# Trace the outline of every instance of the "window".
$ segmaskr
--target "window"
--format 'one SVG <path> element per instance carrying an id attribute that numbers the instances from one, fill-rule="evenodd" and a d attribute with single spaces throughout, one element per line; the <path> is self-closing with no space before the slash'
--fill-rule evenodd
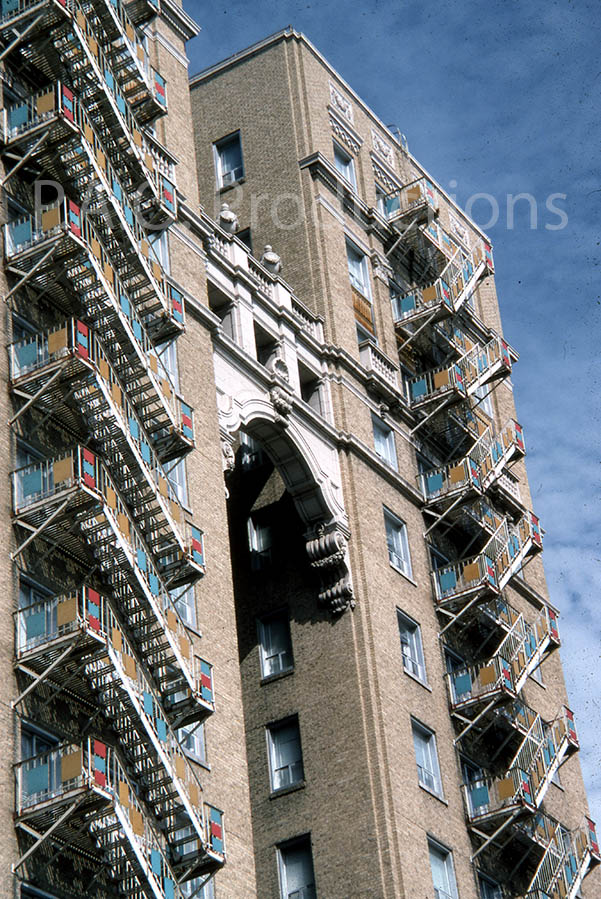
<path id="1" fill-rule="evenodd" d="M 170 274 L 170 264 L 168 240 L 168 232 L 166 228 L 149 238 L 150 257 L 156 261 L 163 269 L 165 273 Z"/>
<path id="2" fill-rule="evenodd" d="M 293 669 L 293 660 L 289 621 L 287 612 L 279 612 L 258 621 L 262 677 L 267 677 Z"/>
<path id="3" fill-rule="evenodd" d="M 22 610 L 18 617 L 18 643 L 21 650 L 28 649 L 45 642 L 58 636 L 57 614 L 58 598 L 40 586 L 20 577 L 19 588 L 19 608 Z"/>
<path id="4" fill-rule="evenodd" d="M 424 683 L 426 683 L 426 674 L 420 626 L 410 618 L 397 609 L 397 614 L 399 631 L 404 670 Z"/>
<path id="5" fill-rule="evenodd" d="M 501 886 L 494 880 L 483 874 L 478 874 L 478 884 L 480 899 L 503 899 L 503 894 Z"/>
<path id="6" fill-rule="evenodd" d="M 176 608 L 185 624 L 192 628 L 196 628 L 196 608 L 194 587 L 186 585 L 169 591 L 170 595 L 174 602 Z"/>
<path id="7" fill-rule="evenodd" d="M 490 384 L 485 384 L 477 387 L 474 392 L 475 397 L 480 401 L 478 404 L 477 408 L 486 414 L 489 418 L 493 418 L 493 409 L 491 397 L 491 388 Z"/>
<path id="8" fill-rule="evenodd" d="M 241 464 L 243 471 L 249 471 L 255 468 L 261 467 L 265 462 L 264 454 L 260 443 L 247 433 L 240 431 L 240 454 Z"/>
<path id="9" fill-rule="evenodd" d="M 206 738 L 205 734 L 204 723 L 200 723 L 178 728 L 176 735 L 184 751 L 190 754 L 198 761 L 206 765 L 207 764 L 206 749 Z"/>
<path id="10" fill-rule="evenodd" d="M 442 794 L 442 784 L 437 755 L 435 736 L 433 732 L 416 721 L 412 720 L 412 730 L 419 784 L 440 797 Z"/>
<path id="11" fill-rule="evenodd" d="M 342 176 L 352 187 L 355 192 L 357 187 L 354 163 L 353 157 L 335 141 L 333 143 L 335 167 Z"/>
<path id="12" fill-rule="evenodd" d="M 407 530 L 405 523 L 385 509 L 384 514 L 389 560 L 392 565 L 408 577 L 412 576 Z"/>
<path id="13" fill-rule="evenodd" d="M 258 571 L 263 570 L 268 567 L 271 562 L 272 534 L 271 526 L 267 523 L 257 521 L 256 517 L 252 515 L 248 518 L 247 525 L 249 547 L 251 558 L 251 567 L 253 571 Z"/>
<path id="14" fill-rule="evenodd" d="M 376 195 L 376 207 L 378 212 L 385 218 L 387 217 L 386 198 L 386 191 L 377 184 L 376 185 L 375 189 Z"/>
<path id="15" fill-rule="evenodd" d="M 203 884 L 203 877 L 198 877 L 180 884 L 182 895 L 188 899 L 215 899 L 215 894 L 214 879 L 211 877 L 207 882 Z"/>
<path id="16" fill-rule="evenodd" d="M 279 340 L 263 328 L 256 322 L 254 322 L 254 331 L 257 361 L 265 366 L 270 365 L 278 356 L 280 344 Z"/>
<path id="17" fill-rule="evenodd" d="M 318 414 L 322 414 L 321 393 L 321 379 L 314 371 L 299 361 L 298 363 L 300 390 L 303 401 L 310 405 Z"/>
<path id="18" fill-rule="evenodd" d="M 316 899 L 316 893 L 310 839 L 308 835 L 302 839 L 278 848 L 280 883 L 280 893 L 281 899 Z"/>
<path id="19" fill-rule="evenodd" d="M 225 187 L 238 181 L 244 177 L 244 172 L 240 132 L 236 133 L 215 143 L 215 152 L 218 186 Z"/>
<path id="20" fill-rule="evenodd" d="M 175 340 L 156 346 L 156 353 L 158 362 L 159 374 L 170 379 L 176 390 L 179 390 L 179 371 L 178 366 L 176 342 Z"/>
<path id="21" fill-rule="evenodd" d="M 357 342 L 359 346 L 360 346 L 367 341 L 369 341 L 377 345 L 378 343 L 377 337 L 373 333 L 369 331 L 356 321 L 356 328 Z"/>
<path id="22" fill-rule="evenodd" d="M 428 839 L 429 853 L 435 899 L 457 899 L 458 895 L 457 890 L 452 855 L 450 851 L 433 840 Z"/>
<path id="23" fill-rule="evenodd" d="M 372 424 L 373 430 L 375 451 L 378 456 L 389 465 L 396 470 L 397 464 L 394 435 L 392 429 L 376 416 L 372 414 Z"/>
<path id="24" fill-rule="evenodd" d="M 272 791 L 280 790 L 301 783 L 304 778 L 299 726 L 297 719 L 293 719 L 272 726 L 267 729 L 271 783 Z"/>
<path id="25" fill-rule="evenodd" d="M 181 458 L 164 464 L 165 471 L 171 486 L 175 492 L 181 504 L 186 506 L 188 501 L 185 459 Z"/>
<path id="26" fill-rule="evenodd" d="M 364 253 L 357 249 L 351 242 L 347 240 L 346 245 L 349 276 L 352 286 L 362 294 L 365 298 L 370 299 L 369 279 L 367 265 L 367 259 Z"/>

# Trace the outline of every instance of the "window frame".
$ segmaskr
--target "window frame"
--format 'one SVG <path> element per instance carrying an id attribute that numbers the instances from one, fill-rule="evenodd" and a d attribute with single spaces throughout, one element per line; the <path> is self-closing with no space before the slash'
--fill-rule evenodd
<path id="1" fill-rule="evenodd" d="M 374 448 L 376 455 L 390 467 L 398 472 L 398 463 L 394 430 L 382 419 L 374 413 L 372 413 L 372 427 L 374 442 Z M 385 452 L 378 452 L 378 436 L 384 446 Z"/>
<path id="2" fill-rule="evenodd" d="M 416 765 L 418 776 L 418 785 L 423 789 L 440 799 L 444 799 L 444 794 L 435 732 L 417 719 L 411 716 L 411 725 Z M 416 745 L 416 734 L 426 739 L 425 744 L 431 767 L 427 768 L 419 762 Z M 430 785 L 426 777 L 422 778 L 422 771 L 432 779 L 433 785 Z"/>
<path id="3" fill-rule="evenodd" d="M 264 571 L 270 567 L 272 562 L 273 539 L 274 535 L 272 525 L 268 522 L 260 522 L 255 514 L 251 513 L 247 519 L 247 537 L 251 571 L 258 572 Z M 267 536 L 266 545 L 262 546 L 263 540 L 260 536 L 261 533 Z"/>
<path id="4" fill-rule="evenodd" d="M 305 777 L 300 726 L 298 716 L 294 715 L 266 725 L 266 734 L 268 754 L 270 789 L 272 795 L 297 789 L 305 785 Z M 289 764 L 277 766 L 279 760 L 276 754 L 279 750 L 274 735 L 293 728 L 296 732 L 298 751 L 298 758 Z M 288 769 L 289 776 L 292 777 L 292 768 L 296 765 L 300 766 L 300 772 L 296 779 L 277 785 L 277 773 Z"/>
<path id="5" fill-rule="evenodd" d="M 435 899 L 458 899 L 458 890 L 454 862 L 452 850 L 434 838 L 428 835 L 427 839 L 432 880 L 434 888 Z M 444 864 L 447 877 L 448 885 L 452 888 L 452 892 L 448 892 L 445 888 L 438 887 L 434 882 L 434 875 L 432 867 L 432 855 L 434 851 L 444 858 Z M 450 870 L 451 877 L 448 876 Z"/>
<path id="6" fill-rule="evenodd" d="M 412 580 L 412 566 L 407 524 L 384 505 L 384 517 L 387 549 L 388 553 L 389 563 L 394 569 L 402 574 L 410 580 Z M 389 529 L 389 525 L 396 530 L 392 532 L 399 535 L 399 547 L 406 552 L 406 560 L 393 547 L 391 550 L 391 539 Z M 393 560 L 392 556 L 400 560 L 403 564 L 399 565 Z"/>
<path id="7" fill-rule="evenodd" d="M 245 177 L 245 173 L 244 156 L 240 129 L 237 130 L 221 138 L 213 143 L 213 147 L 217 185 L 220 190 L 226 189 L 243 181 Z M 232 144 L 237 141 L 240 154 L 240 165 L 224 173 L 222 151 L 228 144 Z M 236 172 L 239 168 L 241 172 L 238 176 L 224 181 L 224 175 L 228 175 L 232 172 Z"/>
<path id="8" fill-rule="evenodd" d="M 281 843 L 276 846 L 280 899 L 289 899 L 293 894 L 288 888 L 286 872 L 286 867 L 284 857 L 285 853 L 302 847 L 306 852 L 313 877 L 313 882 L 298 888 L 303 890 L 303 895 L 300 899 L 316 899 L 317 895 L 316 889 L 315 876 L 311 838 L 310 833 L 308 833 L 288 841 Z"/>
<path id="9" fill-rule="evenodd" d="M 357 183 L 355 163 L 355 159 L 351 153 L 347 150 L 337 141 L 333 139 L 333 146 L 334 164 L 338 173 L 351 187 L 353 192 L 357 193 Z M 347 176 L 346 172 L 350 172 L 351 178 Z"/>
<path id="10" fill-rule="evenodd" d="M 352 287 L 371 305 L 372 301 L 371 287 L 367 262 L 368 258 L 367 254 L 360 248 L 355 243 L 350 237 L 345 236 L 345 245 L 349 278 Z M 356 260 L 361 270 L 362 279 L 360 283 L 351 270 L 351 258 L 353 253 L 356 258 Z"/>
<path id="11" fill-rule="evenodd" d="M 283 676 L 294 671 L 294 658 L 289 614 L 287 609 L 280 609 L 261 617 L 257 618 L 257 629 L 259 645 L 259 651 L 261 671 L 261 679 L 264 680 Z M 267 671 L 266 664 L 268 660 L 276 655 L 267 656 L 266 649 L 266 636 L 269 623 L 278 620 L 282 621 L 285 625 L 288 638 L 288 648 L 277 653 L 278 658 L 287 652 L 290 657 L 290 664 L 286 667 L 282 667 L 277 671 Z"/>
<path id="12" fill-rule="evenodd" d="M 208 768 L 206 735 L 205 722 L 201 721 L 189 727 L 183 726 L 177 729 L 176 734 L 177 739 L 184 753 L 192 758 L 204 767 Z M 200 753 L 196 752 L 196 748 L 190 748 L 183 742 L 187 739 L 191 739 L 195 747 L 199 743 L 202 748 Z"/>
<path id="13" fill-rule="evenodd" d="M 428 684 L 426 665 L 420 624 L 397 607 L 397 622 L 401 647 L 401 653 L 404 672 L 425 686 L 429 685 Z M 406 654 L 403 649 L 404 643 L 401 628 L 402 624 L 406 631 L 415 634 L 414 646 L 417 651 L 417 660 L 411 655 Z M 406 663 L 408 658 L 411 664 L 417 670 L 412 670 L 411 666 Z"/>

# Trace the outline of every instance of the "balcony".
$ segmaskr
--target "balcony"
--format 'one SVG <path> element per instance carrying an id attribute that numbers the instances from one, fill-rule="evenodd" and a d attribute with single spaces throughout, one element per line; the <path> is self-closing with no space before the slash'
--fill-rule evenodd
<path id="1" fill-rule="evenodd" d="M 33 217 L 25 218 L 6 226 L 5 238 L 10 267 L 19 266 L 19 274 L 26 268 L 27 279 L 51 295 L 57 283 L 54 270 L 60 265 L 73 290 L 66 293 L 62 288 L 56 299 L 61 306 L 82 302 L 87 314 L 96 320 L 101 336 L 112 347 L 114 365 L 122 381 L 126 382 L 135 407 L 153 440 L 160 458 L 166 460 L 180 456 L 193 447 L 192 409 L 177 396 L 166 372 L 160 370 L 154 347 L 138 314 L 113 268 L 110 259 L 86 218 L 82 223 L 78 207 L 68 201 L 63 204 L 49 207 L 41 214 L 41 229 L 34 229 Z M 170 295 L 170 303 L 176 316 L 183 317 L 182 296 L 173 290 Z M 36 352 L 33 346 L 23 346 L 24 361 L 17 360 L 22 369 L 26 367 L 27 355 Z M 82 351 L 86 337 L 82 330 Z"/>
<path id="2" fill-rule="evenodd" d="M 408 217 L 418 217 L 418 221 L 421 222 L 438 213 L 438 195 L 432 183 L 427 178 L 422 177 L 388 193 L 383 201 L 387 219 L 391 223 L 401 222 Z"/>
<path id="3" fill-rule="evenodd" d="M 515 767 L 503 778 L 484 778 L 462 786 L 465 805 L 469 822 L 480 828 L 490 823 L 498 824 L 498 818 L 534 810 L 535 806 L 532 795 L 532 786 L 530 778 L 527 772 Z"/>
<path id="4" fill-rule="evenodd" d="M 548 835 L 544 854 L 529 886 L 521 899 L 575 899 L 584 878 L 590 869 L 600 863 L 601 859 L 594 821 L 587 817 L 579 828 L 571 832 L 550 818 L 541 816 L 542 821 L 540 825 Z"/>
<path id="5" fill-rule="evenodd" d="M 361 365 L 366 369 L 373 383 L 375 389 L 384 389 L 385 394 L 397 394 L 399 389 L 398 380 L 398 368 L 372 341 L 366 340 L 359 344 L 359 352 Z"/>
<path id="6" fill-rule="evenodd" d="M 17 828 L 36 833 L 33 851 L 40 845 L 49 830 L 63 844 L 87 855 L 99 868 L 106 864 L 112 871 L 123 873 L 122 882 L 128 882 L 131 887 L 157 899 L 184 899 L 176 875 L 171 867 L 167 843 L 138 797 L 138 790 L 130 780 L 116 750 L 101 740 L 90 738 L 81 743 L 64 744 L 51 751 L 24 761 L 15 766 L 17 805 Z M 223 862 L 223 855 L 218 856 L 211 837 L 203 841 L 199 856 L 206 871 L 213 870 Z"/>
<path id="7" fill-rule="evenodd" d="M 422 408 L 431 403 L 442 399 L 447 401 L 447 403 L 458 402 L 466 398 L 467 394 L 462 367 L 456 363 L 452 365 L 427 372 L 409 379 L 409 390 L 411 407 L 416 410 Z"/>
<path id="8" fill-rule="evenodd" d="M 16 558 L 32 540 L 38 538 L 57 543 L 88 566 L 96 560 L 112 587 L 122 610 L 135 632 L 140 652 L 150 666 L 167 708 L 173 706 L 177 694 L 177 708 L 186 719 L 198 714 L 198 700 L 203 698 L 203 681 L 193 669 L 192 646 L 184 625 L 176 611 L 153 558 L 116 486 L 102 462 L 88 448 L 78 447 L 71 452 L 57 459 L 33 464 L 13 473 L 13 522 L 28 534 L 12 558 Z"/>
<path id="9" fill-rule="evenodd" d="M 483 552 L 478 555 L 438 569 L 432 572 L 436 604 L 445 605 L 458 600 L 465 601 L 473 599 L 477 593 L 482 599 L 499 592 L 499 588 L 496 568 L 493 558 Z"/>
<path id="10" fill-rule="evenodd" d="M 164 571 L 177 586 L 204 574 L 204 556 L 201 531 L 186 520 L 186 514 L 155 451 L 151 440 L 97 336 L 79 320 L 71 319 L 58 328 L 31 336 L 9 347 L 11 382 L 21 397 L 35 403 L 75 433 L 83 417 L 85 436 L 89 429 L 114 473 L 115 479 L 150 548 L 165 564 Z M 76 406 L 64 403 L 65 390 L 76 402 Z"/>
<path id="11" fill-rule="evenodd" d="M 70 90 L 60 82 L 31 96 L 29 100 L 9 106 L 2 111 L 4 143 L 13 150 L 17 149 L 33 158 L 62 185 L 71 184 L 73 190 L 91 198 L 89 209 L 94 215 L 95 227 L 119 266 L 119 274 L 133 293 L 144 292 L 144 287 L 138 285 L 141 280 L 148 282 L 146 289 L 165 292 L 163 271 L 158 262 L 149 256 L 148 235 L 143 225 L 156 217 L 155 204 L 163 205 L 167 223 L 176 216 L 177 196 L 172 173 L 167 177 L 154 168 L 149 185 L 154 199 L 140 198 L 139 184 L 123 178 L 128 172 L 119 166 L 119 175 L 108 157 L 108 151 L 98 135 L 84 107 Z M 107 197 L 116 216 L 117 230 L 104 205 Z M 102 197 L 97 197 L 95 190 L 99 186 L 102 190 Z M 151 157 L 148 143 L 145 147 L 145 156 Z"/>
<path id="12" fill-rule="evenodd" d="M 465 667 L 447 674 L 447 682 L 449 690 L 451 708 L 453 712 L 462 711 L 478 705 L 492 705 L 515 699 L 517 694 L 511 663 L 499 655 L 495 655 L 488 663 L 472 667 Z"/>

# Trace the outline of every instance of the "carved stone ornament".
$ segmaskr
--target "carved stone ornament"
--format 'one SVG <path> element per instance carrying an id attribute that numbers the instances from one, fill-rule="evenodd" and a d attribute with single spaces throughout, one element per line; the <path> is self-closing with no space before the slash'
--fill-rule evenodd
<path id="1" fill-rule="evenodd" d="M 234 234 L 238 228 L 238 217 L 234 211 L 230 209 L 229 205 L 226 203 L 222 203 L 219 215 L 219 223 L 223 230 L 230 234 Z"/>
<path id="2" fill-rule="evenodd" d="M 330 97 L 331 105 L 347 119 L 352 125 L 353 121 L 353 108 L 349 100 L 330 82 Z"/>
<path id="3" fill-rule="evenodd" d="M 461 222 L 457 217 L 450 213 L 449 216 L 449 220 L 450 230 L 453 235 L 459 238 L 465 246 L 469 248 L 470 244 L 469 235 L 469 231 Z"/>
<path id="4" fill-rule="evenodd" d="M 398 188 L 399 186 L 385 171 L 372 156 L 372 166 L 375 179 L 390 192 Z"/>
<path id="5" fill-rule="evenodd" d="M 277 414 L 277 419 L 283 426 L 289 426 L 288 418 L 292 411 L 292 403 L 287 391 L 280 386 L 273 386 L 270 391 L 270 400 Z"/>
<path id="6" fill-rule="evenodd" d="M 372 144 L 374 149 L 387 163 L 394 170 L 395 164 L 394 154 L 392 146 L 385 141 L 373 128 L 371 132 L 372 138 Z"/>
<path id="7" fill-rule="evenodd" d="M 263 253 L 261 257 L 260 262 L 267 270 L 273 274 L 280 274 L 282 267 L 280 255 L 274 252 L 271 245 L 265 245 Z"/>
<path id="8" fill-rule="evenodd" d="M 327 606 L 333 614 L 341 614 L 349 608 L 354 608 L 353 590 L 350 573 L 346 560 L 347 538 L 335 523 L 327 534 L 323 524 L 318 530 L 317 536 L 307 540 L 306 548 L 311 565 L 319 575 L 320 581 L 319 599 L 321 603 Z"/>
<path id="9" fill-rule="evenodd" d="M 287 382 L 291 381 L 290 380 L 290 374 L 288 366 L 285 360 L 279 357 L 276 357 L 271 364 L 270 367 L 274 375 L 275 375 Z"/>
<path id="10" fill-rule="evenodd" d="M 232 471 L 235 467 L 235 454 L 232 446 L 229 440 L 223 438 L 221 442 L 222 454 L 222 466 L 224 472 Z"/>

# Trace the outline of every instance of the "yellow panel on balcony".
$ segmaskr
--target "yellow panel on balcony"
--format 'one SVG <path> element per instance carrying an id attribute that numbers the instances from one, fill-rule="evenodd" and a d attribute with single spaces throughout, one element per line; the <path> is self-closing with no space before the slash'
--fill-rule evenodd
<path id="1" fill-rule="evenodd" d="M 154 172 L 154 162 L 153 158 L 151 154 L 147 153 L 145 156 L 145 162 L 146 166 L 150 172 Z"/>
<path id="2" fill-rule="evenodd" d="M 119 528 L 124 536 L 129 540 L 130 532 L 130 525 L 128 517 L 122 513 L 117 513 L 117 520 Z"/>
<path id="3" fill-rule="evenodd" d="M 109 284 L 113 285 L 114 281 L 114 271 L 111 265 L 106 261 L 103 266 L 103 272 L 105 277 Z"/>
<path id="4" fill-rule="evenodd" d="M 67 347 L 68 343 L 67 328 L 62 328 L 52 332 L 48 336 L 48 351 L 49 355 L 52 355 L 61 349 Z"/>
<path id="5" fill-rule="evenodd" d="M 103 151 L 97 148 L 95 153 L 96 159 L 100 168 L 106 173 L 107 168 L 107 164 L 106 157 Z"/>
<path id="6" fill-rule="evenodd" d="M 130 41 L 134 42 L 135 35 L 133 27 L 130 22 L 126 22 L 125 26 L 125 30 L 126 34 Z"/>
<path id="7" fill-rule="evenodd" d="M 110 487 L 106 486 L 104 494 L 108 506 L 112 509 L 117 509 L 117 499 L 115 491 Z"/>
<path id="8" fill-rule="evenodd" d="M 478 562 L 474 562 L 464 566 L 462 574 L 463 578 L 466 583 L 480 579 L 480 570 Z"/>
<path id="9" fill-rule="evenodd" d="M 177 629 L 177 617 L 175 613 L 172 609 L 168 609 L 167 614 L 167 624 L 170 630 L 175 632 Z"/>
<path id="10" fill-rule="evenodd" d="M 93 146 L 94 144 L 94 133 L 89 123 L 86 120 L 83 127 L 84 132 L 84 136 L 87 142 Z"/>
<path id="11" fill-rule="evenodd" d="M 100 357 L 97 361 L 98 369 L 99 373 L 104 380 L 109 381 L 110 377 L 109 367 L 108 364 L 104 358 Z"/>
<path id="12" fill-rule="evenodd" d="M 198 787 L 195 782 L 194 784 L 193 782 L 189 784 L 188 791 L 189 796 L 191 801 L 194 806 L 199 807 L 200 803 L 200 797 Z"/>
<path id="13" fill-rule="evenodd" d="M 110 638 L 112 646 L 114 647 L 116 651 L 121 652 L 123 646 L 122 633 L 118 628 L 114 627 L 111 630 L 111 634 Z"/>
<path id="14" fill-rule="evenodd" d="M 157 262 L 153 260 L 152 263 L 152 269 L 154 277 L 159 281 L 163 280 L 162 279 L 162 270 L 160 266 Z"/>
<path id="15" fill-rule="evenodd" d="M 181 522 L 181 517 L 180 506 L 172 500 L 170 502 L 170 508 L 171 514 L 173 518 L 176 522 Z"/>
<path id="16" fill-rule="evenodd" d="M 190 642 L 184 635 L 180 635 L 179 640 L 179 644 L 181 652 L 183 657 L 189 660 L 191 652 L 191 646 Z"/>
<path id="17" fill-rule="evenodd" d="M 68 457 L 54 461 L 53 466 L 53 474 L 55 485 L 62 483 L 73 478 L 73 460 L 72 456 L 68 456 Z"/>
<path id="18" fill-rule="evenodd" d="M 455 466 L 449 470 L 449 474 L 450 482 L 454 484 L 465 480 L 465 469 L 463 464 Z"/>
<path id="19" fill-rule="evenodd" d="M 77 619 L 78 609 L 76 597 L 70 597 L 58 603 L 57 610 L 57 626 L 62 627 L 73 622 Z"/>
<path id="20" fill-rule="evenodd" d="M 63 783 L 74 779 L 80 776 L 82 772 L 82 765 L 83 759 L 81 749 L 76 751 L 62 756 L 61 761 L 61 780 Z"/>
<path id="21" fill-rule="evenodd" d="M 135 679 L 137 674 L 136 663 L 134 659 L 130 655 L 126 655 L 123 657 L 125 672 L 130 679 Z"/>
<path id="22" fill-rule="evenodd" d="M 43 212 L 41 218 L 41 223 L 42 231 L 48 231 L 56 227 L 60 224 L 60 206 L 56 206 Z"/>
<path id="23" fill-rule="evenodd" d="M 168 498 L 168 487 L 166 479 L 159 475 L 158 482 L 158 486 L 160 494 L 165 498 Z"/>
<path id="24" fill-rule="evenodd" d="M 434 388 L 437 389 L 445 386 L 450 383 L 449 371 L 447 368 L 446 370 L 437 372 L 434 374 L 433 379 Z"/>
<path id="25" fill-rule="evenodd" d="M 479 673 L 479 678 L 482 685 L 486 686 L 494 683 L 496 678 L 496 673 L 494 665 L 489 665 L 482 668 Z"/>
<path id="26" fill-rule="evenodd" d="M 122 393 L 121 389 L 118 384 L 114 383 L 111 386 L 111 395 L 113 400 L 117 405 L 122 406 Z"/>
<path id="27" fill-rule="evenodd" d="M 134 832 L 137 836 L 144 836 L 144 825 L 142 816 L 140 812 L 134 808 L 130 808 L 130 820 L 132 828 Z"/>
<path id="28" fill-rule="evenodd" d="M 183 756 L 176 756 L 175 761 L 175 767 L 176 773 L 179 779 L 185 780 L 186 776 L 186 765 Z"/>
<path id="29" fill-rule="evenodd" d="M 508 777 L 498 782 L 497 787 L 498 795 L 500 800 L 510 799 L 515 793 L 515 786 L 512 777 Z"/>
<path id="30" fill-rule="evenodd" d="M 150 354 L 148 358 L 149 358 L 150 369 L 156 374 L 157 372 L 158 374 L 158 361 L 155 355 Z"/>
<path id="31" fill-rule="evenodd" d="M 47 92 L 39 95 L 36 100 L 36 112 L 40 115 L 53 111 L 55 106 L 55 93 L 53 88 Z"/>
<path id="32" fill-rule="evenodd" d="M 139 45 L 137 49 L 137 53 L 138 59 L 142 62 L 146 61 L 145 60 L 145 54 L 143 46 Z"/>
<path id="33" fill-rule="evenodd" d="M 140 132 L 136 129 L 134 128 L 132 132 L 134 143 L 137 147 L 142 147 L 142 136 Z"/>
<path id="34" fill-rule="evenodd" d="M 422 294 L 423 300 L 425 304 L 431 303 L 437 299 L 437 293 L 435 284 L 423 289 Z"/>
<path id="35" fill-rule="evenodd" d="M 130 801 L 129 788 L 126 782 L 120 780 L 118 785 L 118 789 L 119 801 L 122 806 L 128 809 Z"/>

